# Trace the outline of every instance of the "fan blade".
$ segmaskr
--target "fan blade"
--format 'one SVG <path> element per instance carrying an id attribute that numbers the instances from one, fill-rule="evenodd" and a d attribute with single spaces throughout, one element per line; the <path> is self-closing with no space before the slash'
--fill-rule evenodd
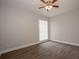
<path id="1" fill-rule="evenodd" d="M 52 5 L 54 6 L 52 7 L 59 8 L 59 6 L 57 5 Z"/>
<path id="2" fill-rule="evenodd" d="M 54 3 L 59 0 L 53 0 L 52 3 Z"/>
<path id="3" fill-rule="evenodd" d="M 40 9 L 46 7 L 44 6 L 40 7 L 38 8 Z"/>
<path id="4" fill-rule="evenodd" d="M 46 3 L 48 3 L 43 0 L 41 0 L 42 2 L 46 4 Z"/>

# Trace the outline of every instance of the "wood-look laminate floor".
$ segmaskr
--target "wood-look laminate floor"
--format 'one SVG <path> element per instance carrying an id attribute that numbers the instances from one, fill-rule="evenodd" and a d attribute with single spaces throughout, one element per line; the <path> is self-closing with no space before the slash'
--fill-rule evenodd
<path id="1" fill-rule="evenodd" d="M 33 45 L 33 46 L 21 49 L 7 53 L 6 53 L 2 55 L 2 59 L 79 59 L 79 47 L 72 46 L 68 45 L 55 42 L 54 42 L 48 41 L 50 42 L 40 43 L 42 44 Z"/>

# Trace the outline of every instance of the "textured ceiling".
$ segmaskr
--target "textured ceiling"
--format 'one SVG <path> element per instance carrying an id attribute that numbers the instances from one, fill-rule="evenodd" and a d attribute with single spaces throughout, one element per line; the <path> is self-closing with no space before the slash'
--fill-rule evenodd
<path id="1" fill-rule="evenodd" d="M 41 0 L 4 0 L 4 2 L 7 2 L 9 4 L 14 4 L 15 5 L 16 4 L 21 7 L 25 8 L 25 9 L 37 14 L 47 17 L 50 17 L 61 14 L 75 9 L 79 8 L 79 0 L 60 0 L 56 3 L 58 3 L 60 7 L 58 8 L 54 8 L 50 11 L 48 12 L 44 9 L 38 9 L 40 6 L 45 5 L 41 2 L 39 1 Z"/>

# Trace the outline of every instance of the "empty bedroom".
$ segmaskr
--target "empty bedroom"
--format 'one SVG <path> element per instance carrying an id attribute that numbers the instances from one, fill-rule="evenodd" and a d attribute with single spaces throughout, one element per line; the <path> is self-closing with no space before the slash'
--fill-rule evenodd
<path id="1" fill-rule="evenodd" d="M 0 0 L 0 59 L 79 59 L 79 0 Z"/>

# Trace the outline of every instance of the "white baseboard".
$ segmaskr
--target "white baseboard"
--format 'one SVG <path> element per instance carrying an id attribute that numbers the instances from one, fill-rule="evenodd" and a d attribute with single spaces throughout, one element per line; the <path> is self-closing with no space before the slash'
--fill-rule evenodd
<path id="1" fill-rule="evenodd" d="M 0 54 L 6 53 L 12 51 L 16 50 L 27 47 L 37 44 L 42 43 L 47 41 L 49 40 L 44 40 L 46 41 L 41 41 L 29 44 L 16 47 L 4 50 L 0 52 Z"/>
<path id="2" fill-rule="evenodd" d="M 79 44 L 69 42 L 57 40 L 50 40 L 53 41 L 58 42 L 70 45 L 77 46 L 79 47 Z"/>

